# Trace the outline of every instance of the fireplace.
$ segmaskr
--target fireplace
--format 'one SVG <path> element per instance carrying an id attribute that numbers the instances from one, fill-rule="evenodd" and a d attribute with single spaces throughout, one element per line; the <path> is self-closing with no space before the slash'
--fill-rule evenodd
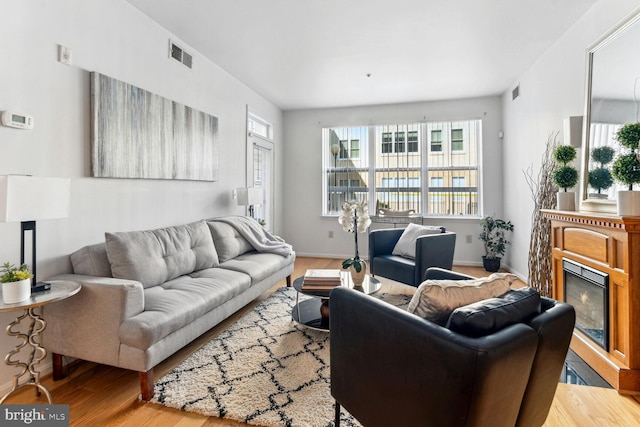
<path id="1" fill-rule="evenodd" d="M 600 346 L 607 351 L 609 346 L 608 303 L 608 274 L 596 270 L 564 258 L 562 262 L 564 275 L 565 301 L 575 307 L 576 317 L 576 327 Z"/>
<path id="2" fill-rule="evenodd" d="M 640 262 L 640 216 L 618 216 L 608 214 L 572 211 L 543 210 L 545 217 L 551 220 L 551 262 L 553 284 L 552 295 L 554 299 L 569 302 L 576 308 L 578 326 L 574 331 L 571 343 L 571 349 L 613 387 L 621 393 L 640 394 Z M 592 304 L 593 309 L 585 309 L 583 300 Z"/>

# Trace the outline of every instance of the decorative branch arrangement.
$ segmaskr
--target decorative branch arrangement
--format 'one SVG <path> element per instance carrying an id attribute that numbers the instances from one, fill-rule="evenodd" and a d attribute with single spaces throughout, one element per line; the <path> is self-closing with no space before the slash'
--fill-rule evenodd
<path id="1" fill-rule="evenodd" d="M 558 145 L 557 138 L 558 132 L 550 134 L 546 143 L 546 148 L 542 158 L 541 166 L 536 178 L 534 180 L 532 165 L 523 172 L 530 189 L 534 203 L 534 207 L 532 215 L 532 225 L 528 266 L 529 271 L 528 284 L 544 296 L 552 297 L 552 286 L 551 225 L 549 220 L 542 215 L 541 209 L 555 209 L 557 188 L 553 181 L 553 175 L 557 165 L 554 161 L 554 150 Z"/>

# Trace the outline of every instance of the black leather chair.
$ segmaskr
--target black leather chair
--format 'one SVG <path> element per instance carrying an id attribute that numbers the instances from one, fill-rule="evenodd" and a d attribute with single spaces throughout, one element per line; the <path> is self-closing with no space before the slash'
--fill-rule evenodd
<path id="1" fill-rule="evenodd" d="M 456 233 L 443 230 L 443 233 L 421 236 L 416 239 L 416 259 L 407 258 L 391 254 L 404 229 L 393 229 L 386 229 L 374 230 L 369 233 L 369 270 L 372 275 L 377 275 L 410 285 L 417 286 L 425 279 L 426 270 L 431 267 L 437 267 L 445 269 L 452 269 L 456 238 Z"/>
<path id="2" fill-rule="evenodd" d="M 540 297 L 534 290 L 526 290 L 536 297 L 536 310 L 524 320 L 513 323 L 508 320 L 514 315 L 523 316 L 518 305 L 505 302 L 513 291 L 500 298 L 487 300 L 459 309 L 456 316 L 466 318 L 469 313 L 480 314 L 480 327 L 492 330 L 487 336 L 470 327 L 468 335 L 450 325 L 443 327 L 351 289 L 337 288 L 330 295 L 330 334 L 331 392 L 336 401 L 336 427 L 339 423 L 340 406 L 344 406 L 354 417 L 367 427 L 398 425 L 407 426 L 541 426 L 547 417 L 560 376 L 575 322 L 575 311 L 571 305 Z M 427 273 L 428 278 L 471 278 L 436 269 Z"/>

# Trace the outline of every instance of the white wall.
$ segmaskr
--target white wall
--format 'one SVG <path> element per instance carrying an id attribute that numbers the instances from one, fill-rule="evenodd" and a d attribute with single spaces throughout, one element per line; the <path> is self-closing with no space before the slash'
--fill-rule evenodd
<path id="1" fill-rule="evenodd" d="M 346 258 L 353 256 L 354 252 L 353 236 L 343 231 L 335 217 L 322 217 L 322 157 L 321 153 L 322 141 L 321 131 L 322 127 L 380 124 L 407 123 L 430 120 L 482 119 L 483 135 L 483 170 L 482 179 L 485 190 L 482 203 L 485 213 L 502 215 L 502 176 L 501 171 L 503 142 L 497 137 L 502 128 L 501 97 L 487 97 L 470 99 L 346 108 L 288 111 L 284 115 L 284 138 L 287 143 L 284 172 L 284 221 L 287 240 L 291 242 L 299 255 Z M 480 264 L 484 252 L 477 238 L 480 231 L 477 219 L 458 219 L 430 218 L 424 224 L 441 225 L 458 233 L 455 256 L 455 262 L 461 264 Z M 359 241 L 360 256 L 367 256 L 368 241 L 364 233 Z M 465 236 L 472 235 L 472 244 L 466 243 Z M 334 238 L 329 238 L 329 231 L 333 231 Z"/>
<path id="2" fill-rule="evenodd" d="M 640 4 L 635 0 L 600 0 L 563 35 L 536 63 L 514 83 L 513 87 L 520 83 L 520 97 L 512 102 L 510 89 L 503 97 L 503 105 L 505 129 L 504 150 L 504 195 L 505 217 L 514 223 L 515 230 L 509 263 L 512 270 L 525 277 L 528 273 L 528 251 L 531 229 L 531 214 L 534 204 L 522 171 L 531 165 L 537 174 L 548 136 L 553 132 L 561 131 L 558 139 L 562 141 L 563 118 L 584 115 L 586 70 L 586 52 L 602 35 Z M 582 150 L 578 150 L 578 158 L 583 155 Z"/>
<path id="3" fill-rule="evenodd" d="M 35 117 L 35 129 L 28 131 L 0 127 L 0 174 L 31 174 L 39 176 L 70 177 L 72 189 L 70 219 L 38 221 L 38 278 L 44 279 L 58 273 L 71 271 L 67 255 L 84 245 L 104 241 L 104 232 L 148 229 L 184 223 L 212 216 L 245 213 L 232 199 L 232 189 L 245 186 L 246 172 L 246 106 L 250 105 L 258 115 L 275 124 L 276 166 L 282 165 L 282 111 L 194 51 L 193 71 L 168 58 L 168 38 L 188 47 L 123 0 L 32 0 L 28 1 L 3 1 L 0 25 L 2 59 L 0 63 L 0 110 L 13 109 Z M 219 151 L 220 181 L 214 182 L 108 179 L 90 179 L 89 158 L 89 71 L 97 71 L 218 117 L 219 121 Z M 0 262 L 19 263 L 19 223 L 0 223 Z M 56 61 L 58 43 L 73 49 L 73 65 L 69 67 Z M 0 394 L 4 392 L 16 370 L 1 364 L 0 369 Z M 0 338 L 0 354 L 9 351 L 18 341 L 3 334 Z M 277 171 L 275 187 L 277 207 L 282 188 L 282 174 Z M 0 313 L 0 325 L 6 325 L 15 317 L 12 313 Z M 275 224 L 276 234 L 282 229 L 282 220 Z"/>

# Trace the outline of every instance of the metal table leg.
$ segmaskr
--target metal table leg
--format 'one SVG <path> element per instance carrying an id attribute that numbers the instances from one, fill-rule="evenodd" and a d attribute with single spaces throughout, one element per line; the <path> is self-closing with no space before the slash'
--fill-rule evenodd
<path id="1" fill-rule="evenodd" d="M 4 403 L 6 398 L 21 388 L 27 386 L 34 386 L 38 396 L 41 390 L 47 398 L 49 404 L 53 404 L 52 398 L 48 389 L 40 383 L 40 372 L 35 368 L 39 363 L 46 358 L 47 352 L 45 348 L 40 345 L 39 338 L 42 332 L 46 329 L 47 323 L 36 311 L 36 306 L 26 310 L 11 323 L 7 326 L 6 331 L 9 336 L 13 336 L 22 341 L 10 352 L 5 357 L 5 363 L 20 369 L 20 372 L 14 376 L 12 389 L 0 399 L 0 404 Z M 28 343 L 31 347 L 28 363 L 12 360 L 12 357 L 20 352 Z M 12 329 L 18 327 L 23 319 L 29 317 L 31 321 L 27 334 Z M 27 374 L 27 382 L 20 383 L 21 378 Z"/>

